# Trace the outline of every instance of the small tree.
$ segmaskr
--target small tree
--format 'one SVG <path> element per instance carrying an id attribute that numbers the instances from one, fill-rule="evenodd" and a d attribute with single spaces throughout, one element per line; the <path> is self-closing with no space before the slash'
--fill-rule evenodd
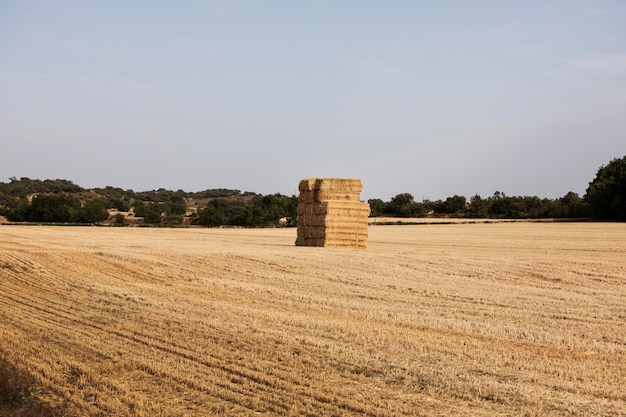
<path id="1" fill-rule="evenodd" d="M 484 199 L 478 194 L 476 194 L 470 198 L 469 213 L 470 216 L 481 218 L 486 216 L 489 209 L 489 201 Z"/>

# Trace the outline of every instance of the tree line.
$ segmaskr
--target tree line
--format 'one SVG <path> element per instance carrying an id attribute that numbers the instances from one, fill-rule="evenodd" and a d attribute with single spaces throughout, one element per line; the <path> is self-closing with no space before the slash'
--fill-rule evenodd
<path id="1" fill-rule="evenodd" d="M 368 200 L 371 210 L 372 216 L 411 217 L 425 217 L 496 218 L 523 219 L 554 218 L 586 218 L 591 217 L 591 208 L 587 202 L 577 194 L 572 192 L 567 193 L 564 197 L 557 199 L 540 198 L 535 196 L 508 196 L 502 192 L 496 191 L 493 195 L 487 198 L 483 198 L 478 194 L 473 196 L 468 200 L 463 196 L 455 195 L 444 200 L 416 202 L 411 194 L 407 193 L 398 194 L 388 202 L 377 199 Z"/>
<path id="2" fill-rule="evenodd" d="M 137 192 L 109 186 L 103 188 L 85 189 L 67 180 L 43 180 L 11 177 L 9 183 L 0 182 L 0 215 L 6 216 L 9 221 L 17 222 L 70 223 L 100 223 L 110 218 L 109 211 L 117 211 L 113 218 L 113 223 L 123 225 L 132 219 L 146 225 L 200 225 L 209 227 L 226 226 L 265 227 L 277 225 L 294 226 L 296 220 L 297 196 L 290 197 L 279 194 L 265 195 L 228 189 L 209 189 L 197 192 L 174 191 L 161 188 L 157 190 Z M 202 206 L 189 210 L 190 201 L 202 201 Z M 130 212 L 131 216 L 126 216 L 119 212 Z"/>
<path id="3" fill-rule="evenodd" d="M 0 214 L 15 222 L 76 223 L 96 223 L 111 220 L 109 211 L 119 211 L 113 216 L 114 223 L 125 224 L 129 218 L 119 212 L 131 212 L 139 224 L 160 225 L 200 225 L 208 227 L 229 226 L 264 227 L 280 225 L 296 226 L 297 197 L 278 194 L 266 195 L 227 189 L 214 189 L 197 192 L 174 191 L 163 189 L 139 192 L 108 186 L 103 188 L 85 189 L 67 180 L 37 180 L 11 177 L 8 183 L 0 182 Z M 535 196 L 509 196 L 499 191 L 486 198 L 476 195 L 469 198 L 457 195 L 442 200 L 417 202 L 410 193 L 400 193 L 387 202 L 380 199 L 370 199 L 371 216 L 412 217 L 438 216 L 445 217 L 535 219 L 542 218 L 591 218 L 599 220 L 626 220 L 626 155 L 600 167 L 582 198 L 572 191 L 557 199 L 540 198 Z M 192 201 L 200 202 L 190 209 Z"/>
<path id="4" fill-rule="evenodd" d="M 105 220 L 109 217 L 109 213 L 102 202 L 94 200 L 87 201 L 83 203 L 77 198 L 68 195 L 54 194 L 42 194 L 33 197 L 30 203 L 23 200 L 18 200 L 17 204 L 7 207 L 2 210 L 9 220 L 16 222 L 62 223 L 82 223 L 89 224 L 99 222 Z"/>

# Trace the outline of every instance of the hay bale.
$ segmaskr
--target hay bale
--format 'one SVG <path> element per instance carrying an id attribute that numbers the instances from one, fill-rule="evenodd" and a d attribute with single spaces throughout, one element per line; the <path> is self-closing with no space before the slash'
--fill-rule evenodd
<path id="1" fill-rule="evenodd" d="M 360 201 L 360 193 L 362 189 L 362 182 L 357 179 L 329 178 L 308 178 L 300 181 L 298 188 L 300 192 L 297 209 L 298 223 L 296 246 L 338 247 L 365 248 L 368 235 L 367 222 L 370 212 L 369 204 Z"/>

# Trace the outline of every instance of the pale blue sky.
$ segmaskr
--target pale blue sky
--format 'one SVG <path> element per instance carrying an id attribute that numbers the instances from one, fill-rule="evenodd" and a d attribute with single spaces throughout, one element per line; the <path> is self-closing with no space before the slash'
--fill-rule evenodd
<path id="1" fill-rule="evenodd" d="M 195 191 L 211 188 L 233 188 L 261 193 L 296 194 L 300 178 L 330 176 L 362 178 L 365 198 L 389 198 L 406 191 L 417 199 L 439 199 L 456 194 L 489 196 L 496 192 L 557 198 L 572 190 L 582 195 L 601 164 L 626 154 L 626 1 L 322 1 L 0 1 L 0 182 L 15 177 L 68 179 L 84 187 L 114 186 L 139 191 L 163 188 Z"/>

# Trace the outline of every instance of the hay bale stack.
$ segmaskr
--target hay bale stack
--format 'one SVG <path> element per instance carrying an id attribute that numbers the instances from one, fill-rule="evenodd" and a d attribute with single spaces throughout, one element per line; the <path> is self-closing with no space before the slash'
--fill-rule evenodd
<path id="1" fill-rule="evenodd" d="M 367 219 L 370 213 L 369 204 L 360 201 L 360 193 L 362 189 L 362 182 L 357 179 L 323 178 L 311 178 L 300 181 L 299 186 L 299 195 L 297 211 L 298 223 L 296 246 L 303 246 L 365 248 L 368 235 L 367 226 Z"/>

